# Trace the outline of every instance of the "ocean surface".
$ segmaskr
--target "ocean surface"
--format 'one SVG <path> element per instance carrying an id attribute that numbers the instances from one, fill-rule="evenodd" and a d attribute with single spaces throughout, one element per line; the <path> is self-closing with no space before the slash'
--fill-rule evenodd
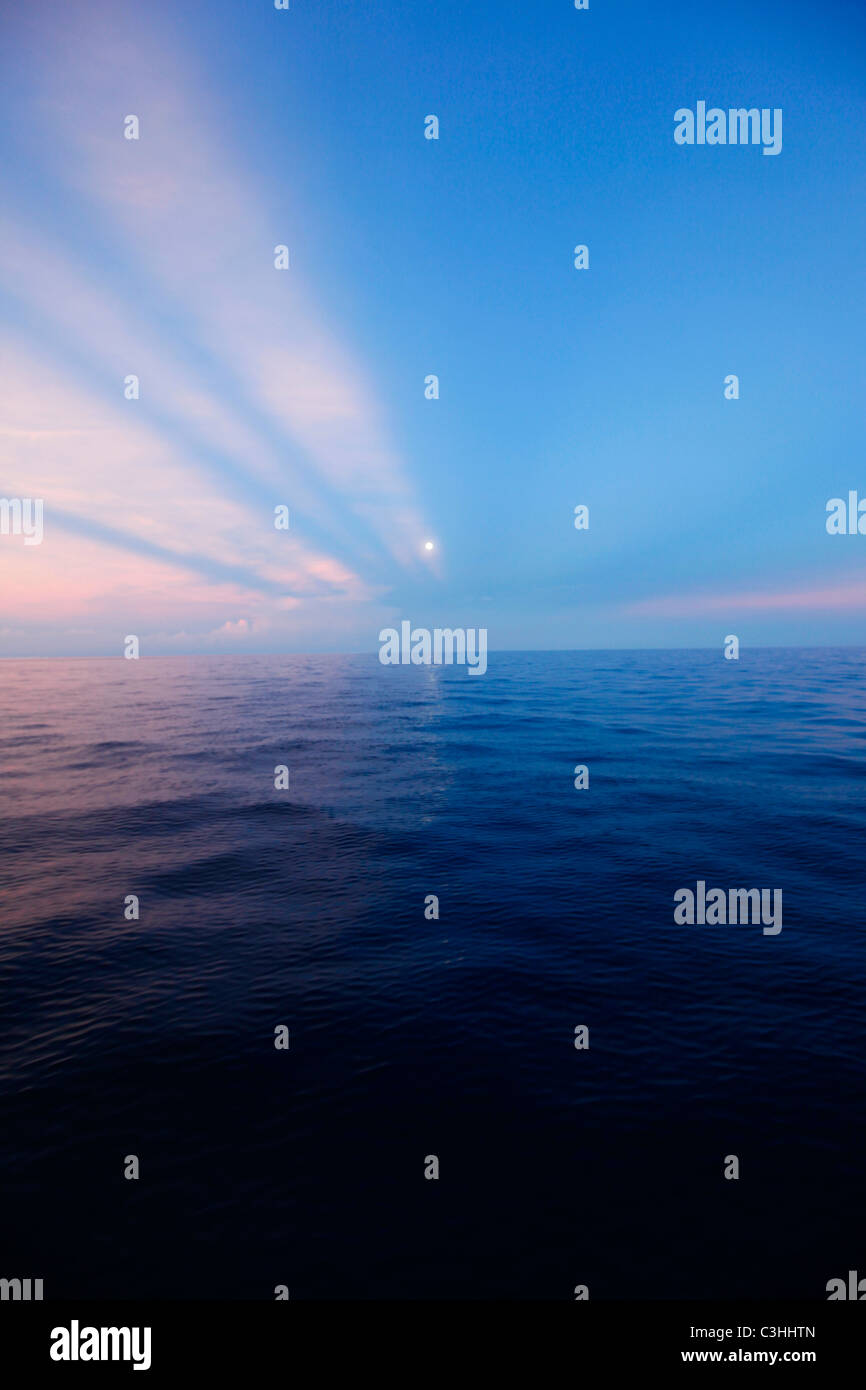
<path id="1" fill-rule="evenodd" d="M 866 650 L 749 650 L 731 663 L 720 652 L 493 654 L 483 678 L 459 668 L 385 668 L 372 656 L 2 661 L 0 682 L 0 1277 L 43 1277 L 46 1297 L 272 1298 L 279 1283 L 296 1299 L 569 1299 L 585 1284 L 591 1298 L 825 1298 L 828 1279 L 866 1268 L 866 912 Z M 783 931 L 766 937 L 759 925 L 675 925 L 673 893 L 700 879 L 710 887 L 782 888 Z M 589 765 L 590 788 L 574 789 L 574 765 Z M 289 790 L 274 790 L 274 767 L 290 768 Z M 124 900 L 139 896 L 140 920 L 124 920 Z M 139 1157 L 140 1179 L 124 1179 L 126 1156 Z M 274 1049 L 277 1026 L 290 1028 L 289 1050 Z M 740 1179 L 724 1179 L 727 1156 L 739 1157 Z M 424 1178 L 427 1156 L 439 1157 L 439 1180 Z M 589 1028 L 589 1049 L 574 1049 L 577 1026 Z M 439 897 L 439 920 L 424 917 L 429 894 Z"/>

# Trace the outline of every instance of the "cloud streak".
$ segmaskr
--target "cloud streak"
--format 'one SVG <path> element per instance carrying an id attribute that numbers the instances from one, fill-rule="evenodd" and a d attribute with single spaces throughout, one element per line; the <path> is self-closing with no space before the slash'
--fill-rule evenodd
<path id="1" fill-rule="evenodd" d="M 227 153 L 226 122 L 205 83 L 150 14 L 146 23 L 106 5 L 59 11 L 49 24 L 31 12 L 20 17 L 20 40 L 35 54 L 30 122 L 58 203 L 84 231 L 83 237 L 47 238 L 25 204 L 0 220 L 2 287 L 16 308 L 0 350 L 0 403 L 4 460 L 0 485 L 5 495 L 43 496 L 46 503 L 46 539 L 34 566 L 11 544 L 0 553 L 5 593 L 32 622 L 39 606 L 67 622 L 111 612 L 130 601 L 159 624 L 167 617 L 161 593 L 173 594 L 176 620 L 197 612 L 213 633 L 234 637 L 291 624 L 297 605 L 370 602 L 384 592 L 387 569 L 417 564 L 424 533 L 404 462 L 393 448 L 368 375 L 320 314 L 295 270 L 275 271 L 272 247 L 286 235 L 274 227 L 258 190 Z M 275 532 L 272 508 L 281 502 L 291 508 L 292 532 Z M 123 140 L 122 121 L 131 110 L 141 117 L 142 140 Z M 140 378 L 141 400 L 124 401 L 121 382 L 131 372 Z"/>
<path id="2" fill-rule="evenodd" d="M 654 597 L 625 606 L 623 610 L 627 615 L 676 619 L 709 616 L 719 614 L 759 613 L 848 612 L 866 610 L 866 580 L 814 588 L 751 593 L 685 594 Z"/>

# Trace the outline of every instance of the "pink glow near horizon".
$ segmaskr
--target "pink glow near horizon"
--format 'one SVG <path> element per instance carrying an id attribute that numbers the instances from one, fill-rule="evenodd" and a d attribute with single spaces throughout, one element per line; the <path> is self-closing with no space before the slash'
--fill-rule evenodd
<path id="1" fill-rule="evenodd" d="M 630 615 L 679 618 L 752 611 L 785 611 L 800 612 L 820 610 L 852 611 L 866 608 L 866 581 L 861 583 L 833 585 L 821 588 L 757 593 L 702 594 L 663 596 L 643 600 L 626 606 L 623 611 Z"/>

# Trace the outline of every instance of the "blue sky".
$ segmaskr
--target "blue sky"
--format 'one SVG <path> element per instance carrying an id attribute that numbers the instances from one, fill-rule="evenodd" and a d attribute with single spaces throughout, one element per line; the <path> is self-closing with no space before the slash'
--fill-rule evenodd
<path id="1" fill-rule="evenodd" d="M 295 0 L 287 13 L 264 3 L 35 4 L 9 6 L 3 20 L 0 113 L 6 170 L 0 225 L 0 496 L 45 498 L 43 544 L 0 534 L 0 654 L 116 655 L 127 632 L 139 634 L 143 652 L 376 650 L 378 630 L 406 618 L 421 626 L 487 626 L 491 648 L 714 646 L 730 631 L 752 645 L 861 643 L 866 615 L 866 536 L 828 536 L 826 501 L 866 487 L 863 443 L 864 13 L 857 4 L 663 5 L 548 0 L 477 3 Z M 768 158 L 756 146 L 680 147 L 673 140 L 675 110 L 708 106 L 783 108 L 783 152 Z M 274 505 L 290 507 L 290 531 L 273 530 Z M 590 506 L 589 531 L 573 529 L 575 504 Z M 122 138 L 127 114 L 139 115 L 141 140 Z M 590 246 L 590 269 L 574 270 L 575 244 Z M 290 247 L 290 270 L 273 269 L 276 244 Z M 140 376 L 140 399 L 123 399 L 127 374 Z M 740 400 L 724 400 L 727 374 L 739 375 Z M 424 377 L 439 375 L 440 399 L 425 400 Z M 439 116 L 440 140 L 424 140 L 427 115 Z"/>

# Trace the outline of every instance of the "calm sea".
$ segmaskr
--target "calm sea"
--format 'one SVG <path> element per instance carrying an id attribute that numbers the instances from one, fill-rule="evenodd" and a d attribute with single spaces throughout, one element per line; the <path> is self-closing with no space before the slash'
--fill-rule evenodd
<path id="1" fill-rule="evenodd" d="M 483 678 L 460 669 L 381 668 L 374 655 L 10 662 L 0 663 L 0 1276 L 43 1277 L 46 1297 L 261 1298 L 285 1283 L 294 1299 L 571 1298 L 578 1283 L 594 1298 L 824 1297 L 827 1279 L 865 1268 L 866 1056 L 864 873 L 866 838 L 866 651 L 747 651 L 730 663 L 719 652 L 495 654 Z M 673 892 L 700 879 L 713 886 L 783 889 L 783 928 L 674 925 Z M 573 787 L 577 763 L 589 765 L 589 790 Z M 140 1180 L 123 1179 L 126 1156 L 139 1157 Z M 124 920 L 124 900 L 139 896 L 140 920 Z M 291 769 L 288 791 L 273 788 L 278 764 Z M 739 1157 L 740 1180 L 724 1180 L 727 1155 Z M 439 1181 L 424 1179 L 426 1156 L 439 1157 Z M 290 1050 L 274 1049 L 277 1026 L 290 1028 Z M 576 1026 L 589 1027 L 589 1050 L 574 1049 Z M 429 894 L 439 897 L 439 920 L 424 917 Z"/>

